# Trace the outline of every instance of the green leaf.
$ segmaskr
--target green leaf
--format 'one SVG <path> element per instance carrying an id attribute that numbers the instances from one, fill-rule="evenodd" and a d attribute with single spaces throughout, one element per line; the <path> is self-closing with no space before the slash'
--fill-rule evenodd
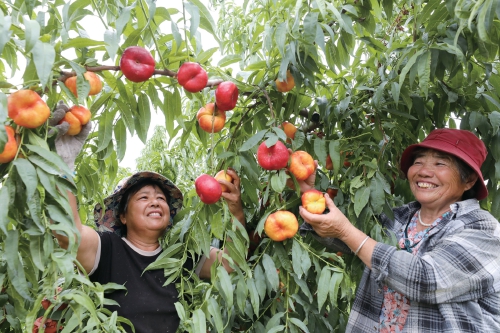
<path id="1" fill-rule="evenodd" d="M 338 272 L 334 272 L 331 277 L 331 279 L 329 283 L 329 292 L 330 302 L 335 306 L 337 306 L 338 290 L 343 278 L 343 274 Z"/>
<path id="2" fill-rule="evenodd" d="M 279 170 L 279 171 L 271 175 L 271 186 L 273 190 L 279 193 L 283 191 L 286 185 L 287 175 L 285 171 L 286 170 Z"/>
<path id="3" fill-rule="evenodd" d="M 384 185 L 381 181 L 379 177 L 373 177 L 370 182 L 370 203 L 372 207 L 374 214 L 378 215 L 382 212 L 385 202 Z"/>
<path id="4" fill-rule="evenodd" d="M 30 52 L 38 40 L 40 36 L 40 27 L 39 23 L 35 20 L 29 20 L 25 19 L 24 21 L 25 29 L 26 29 L 25 34 L 25 50 L 28 54 Z M 1 55 L 1 51 L 0 49 L 0 53 Z"/>
<path id="5" fill-rule="evenodd" d="M 233 287 L 229 275 L 223 266 L 218 266 L 217 271 L 217 279 L 220 284 L 221 289 L 219 291 L 223 297 L 225 301 L 228 308 L 231 308 L 233 305 Z"/>
<path id="6" fill-rule="evenodd" d="M 14 287 L 17 292 L 26 300 L 32 300 L 31 295 L 30 297 L 29 292 L 23 265 L 20 259 L 19 246 L 19 231 L 15 230 L 9 230 L 6 234 L 4 241 L 4 250 L 5 260 L 7 264 L 7 271 L 9 278 L 10 282 Z"/>
<path id="7" fill-rule="evenodd" d="M 125 155 L 126 150 L 127 142 L 126 128 L 122 117 L 116 123 L 113 129 L 114 133 L 115 141 L 117 149 L 116 148 L 117 158 L 118 160 L 122 161 Z"/>
<path id="8" fill-rule="evenodd" d="M 75 48 L 75 49 L 86 48 L 93 46 L 105 46 L 105 43 L 101 41 L 97 41 L 89 38 L 80 37 L 76 37 L 74 38 L 70 38 L 68 42 L 62 45 L 62 49 L 65 50 Z"/>
<path id="9" fill-rule="evenodd" d="M 282 21 L 277 27 L 275 32 L 274 41 L 276 47 L 277 47 L 281 57 L 285 57 L 285 50 L 286 36 L 287 30 L 286 23 Z"/>
<path id="10" fill-rule="evenodd" d="M 245 278 L 240 278 L 237 284 L 236 292 L 236 296 L 237 304 L 241 312 L 245 312 L 245 306 L 248 295 L 248 288 L 244 279 Z"/>
<path id="11" fill-rule="evenodd" d="M 130 5 L 132 6 L 124 7 L 122 11 L 115 24 L 116 28 L 116 32 L 117 36 L 121 36 L 123 31 L 123 30 L 127 24 L 130 18 L 130 14 L 131 10 L 136 6 L 134 5 Z"/>
<path id="12" fill-rule="evenodd" d="M 326 300 L 328 295 L 328 291 L 329 283 L 331 276 L 330 270 L 328 266 L 324 266 L 321 272 L 318 283 L 317 297 L 318 307 L 318 311 L 321 311 L 322 307 Z"/>
<path id="13" fill-rule="evenodd" d="M 107 110 L 103 112 L 99 118 L 98 127 L 98 140 L 97 140 L 99 144 L 95 153 L 102 151 L 108 147 L 112 139 L 114 115 L 114 110 Z"/>
<path id="14" fill-rule="evenodd" d="M 104 37 L 105 47 L 110 59 L 114 59 L 117 53 L 119 47 L 120 39 L 120 35 L 115 31 L 106 30 L 104 33 Z"/>
<path id="15" fill-rule="evenodd" d="M 215 329 L 216 327 L 217 332 L 223 332 L 224 328 L 223 321 L 221 316 L 222 310 L 216 300 L 212 297 L 210 297 L 207 301 L 208 305 L 207 306 L 208 311 L 212 317 L 215 324 Z"/>
<path id="16" fill-rule="evenodd" d="M 38 77 L 42 86 L 43 91 L 47 85 L 51 83 L 49 81 L 52 76 L 52 68 L 54 64 L 55 58 L 56 53 L 54 47 L 50 44 L 37 41 L 34 46 L 32 52 L 33 61 L 35 65 Z"/>
<path id="17" fill-rule="evenodd" d="M 199 26 L 200 22 L 200 15 L 198 7 L 188 2 L 184 2 L 183 4 L 187 10 L 187 11 L 190 15 L 190 34 L 191 36 L 195 36 Z"/>
<path id="18" fill-rule="evenodd" d="M 493 134 L 495 134 L 499 131 L 500 127 L 500 112 L 494 111 L 488 115 L 488 117 L 492 126 Z"/>
<path id="19" fill-rule="evenodd" d="M 261 130 L 245 142 L 242 145 L 239 150 L 240 152 L 242 151 L 246 151 L 252 148 L 258 144 L 263 138 L 267 132 L 267 130 Z"/>
<path id="20" fill-rule="evenodd" d="M 254 313 L 259 313 L 259 308 L 260 300 L 258 290 L 257 290 L 255 281 L 252 279 L 248 279 L 247 282 L 249 292 L 250 300 Z"/>
<path id="21" fill-rule="evenodd" d="M 284 327 L 283 325 L 279 325 L 281 319 L 284 315 L 284 312 L 278 312 L 270 319 L 269 320 L 266 325 L 266 333 L 273 332 L 277 332 L 283 329 Z"/>
<path id="22" fill-rule="evenodd" d="M 9 214 L 9 205 L 7 204 L 2 204 L 2 209 L 0 209 L 0 228 L 4 234 L 7 234 L 7 231 L 9 223 L 8 212 Z M 3 185 L 0 189 L 0 202 L 5 203 L 9 203 L 10 201 L 8 187 Z"/>
<path id="23" fill-rule="evenodd" d="M 289 320 L 292 323 L 296 326 L 300 328 L 302 332 L 306 333 L 310 333 L 309 332 L 308 328 L 303 321 L 298 319 L 299 318 L 290 317 Z"/>
<path id="24" fill-rule="evenodd" d="M 29 144 L 25 145 L 28 149 L 42 157 L 49 166 L 54 165 L 60 169 L 60 171 L 68 177 L 72 177 L 73 173 L 59 155 L 53 152 L 42 147 Z M 30 158 L 33 156 L 29 156 L 28 159 L 33 163 L 38 164 L 34 162 L 34 159 Z M 44 169 L 47 173 L 53 173 L 45 169 Z"/>
<path id="25" fill-rule="evenodd" d="M 264 253 L 262 260 L 262 264 L 264 268 L 265 272 L 265 275 L 271 287 L 274 291 L 277 291 L 279 287 L 279 278 L 276 267 L 271 257 L 266 253 Z"/>
<path id="26" fill-rule="evenodd" d="M 340 170 L 341 165 L 340 148 L 340 141 L 336 141 L 332 140 L 329 144 L 329 154 L 332 161 L 334 174 L 337 175 L 339 170 Z"/>
<path id="27" fill-rule="evenodd" d="M 151 113 L 150 109 L 149 98 L 144 94 L 140 94 L 139 96 L 137 105 L 138 109 L 138 115 L 135 119 L 135 126 L 138 136 L 145 145 L 147 138 L 148 130 L 150 125 L 151 119 Z"/>
<path id="28" fill-rule="evenodd" d="M 30 249 L 31 258 L 33 262 L 38 269 L 43 272 L 45 269 L 45 265 L 44 242 L 44 237 L 42 236 L 31 236 L 29 245 Z"/>
<path id="29" fill-rule="evenodd" d="M 19 174 L 21 179 L 26 187 L 26 193 L 28 201 L 31 200 L 36 190 L 38 183 L 38 179 L 36 171 L 32 164 L 28 160 L 24 159 L 17 159 L 13 162 Z"/>
<path id="30" fill-rule="evenodd" d="M 303 250 L 298 241 L 294 239 L 293 238 L 292 251 L 292 264 L 294 273 L 296 274 L 298 278 L 301 278 L 303 273 L 304 273 L 302 269 L 302 262 L 301 264 L 303 254 Z"/>
<path id="31" fill-rule="evenodd" d="M 363 186 L 363 187 L 357 190 L 355 194 L 354 205 L 354 209 L 355 213 L 359 218 L 359 213 L 360 215 L 362 209 L 367 205 L 369 199 L 370 193 L 370 189 L 367 187 Z"/>
<path id="32" fill-rule="evenodd" d="M 219 67 L 226 67 L 230 65 L 238 62 L 242 60 L 242 59 L 241 55 L 235 54 L 231 55 L 228 55 L 219 60 L 218 64 L 216 65 Z"/>
<path id="33" fill-rule="evenodd" d="M 1 55 L 4 48 L 4 47 L 10 39 L 12 32 L 10 29 L 11 25 L 11 17 L 9 16 L 4 16 L 3 11 L 0 11 L 0 55 Z"/>
<path id="34" fill-rule="evenodd" d="M 327 155 L 326 147 L 325 145 L 326 141 L 317 137 L 314 140 L 314 151 L 317 157 L 320 164 L 326 163 Z"/>

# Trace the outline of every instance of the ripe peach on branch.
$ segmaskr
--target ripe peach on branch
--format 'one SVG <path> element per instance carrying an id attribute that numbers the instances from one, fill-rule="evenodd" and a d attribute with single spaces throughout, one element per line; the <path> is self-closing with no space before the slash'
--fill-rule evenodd
<path id="1" fill-rule="evenodd" d="M 304 180 L 306 179 L 315 172 L 316 166 L 314 160 L 310 154 L 304 151 L 296 151 L 291 154 L 291 160 L 289 168 L 289 171 L 294 175 L 297 180 Z"/>
<path id="2" fill-rule="evenodd" d="M 215 133 L 221 131 L 225 124 L 226 118 L 225 111 L 222 111 L 217 108 L 216 111 L 214 103 L 207 103 L 205 106 L 201 107 L 197 113 L 196 117 L 198 121 L 200 128 L 205 131 L 209 133 Z"/>
<path id="3" fill-rule="evenodd" d="M 180 67 L 177 74 L 177 79 L 180 85 L 186 90 L 190 92 L 195 93 L 200 91 L 206 87 L 208 80 L 208 76 L 206 72 L 198 63 L 190 62 L 184 62 Z"/>
<path id="4" fill-rule="evenodd" d="M 8 108 L 8 115 L 17 125 L 29 128 L 35 128 L 40 126 L 46 122 L 50 115 L 50 110 L 46 103 L 35 91 L 29 90 L 20 90 L 13 93 L 8 97 L 7 110 Z"/>
<path id="5" fill-rule="evenodd" d="M 150 52 L 144 48 L 137 46 L 130 46 L 125 49 L 120 59 L 120 68 L 124 76 L 128 79 L 133 82 L 142 82 L 148 80 L 153 74 L 155 70 L 155 61 Z"/>
<path id="6" fill-rule="evenodd" d="M 278 170 L 286 167 L 288 163 L 289 157 L 289 153 L 287 147 L 281 141 L 277 141 L 273 146 L 267 147 L 266 142 L 262 142 L 259 147 L 257 153 L 257 160 L 259 165 L 263 168 L 267 170 Z"/>
<path id="7" fill-rule="evenodd" d="M 266 220 L 264 226 L 264 230 L 267 236 L 274 241 L 281 241 L 292 238 L 297 233 L 299 225 L 298 226 L 298 221 L 295 215 L 289 211 L 279 210 L 274 213 L 270 214 Z"/>
<path id="8" fill-rule="evenodd" d="M 94 72 L 90 72 L 88 71 L 84 73 L 84 78 L 89 82 L 90 86 L 90 90 L 88 94 L 91 95 L 95 95 L 99 93 L 102 89 L 102 83 L 99 77 Z M 65 80 L 64 84 L 66 85 L 66 86 L 74 95 L 78 97 L 77 92 L 77 76 L 72 76 Z"/>
<path id="9" fill-rule="evenodd" d="M 5 144 L 5 145 L 2 152 L 0 152 L 0 163 L 8 163 L 12 161 L 15 157 L 18 149 L 18 145 L 15 138 L 15 133 L 14 129 L 10 126 L 6 125 L 5 128 L 7 134 L 8 140 Z"/>
<path id="10" fill-rule="evenodd" d="M 199 175 L 195 181 L 195 189 L 197 194 L 202 202 L 206 204 L 212 204 L 218 201 L 222 194 L 222 189 L 221 185 L 215 178 L 211 176 L 206 174 L 201 174 L 203 175 Z"/>

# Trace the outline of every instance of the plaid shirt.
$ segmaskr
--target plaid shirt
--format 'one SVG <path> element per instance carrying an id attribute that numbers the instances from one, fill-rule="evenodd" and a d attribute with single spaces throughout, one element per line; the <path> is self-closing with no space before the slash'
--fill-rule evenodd
<path id="1" fill-rule="evenodd" d="M 385 285 L 407 296 L 412 302 L 403 332 L 466 332 L 500 332 L 500 226 L 497 220 L 485 210 L 480 209 L 477 200 L 471 199 L 450 205 L 452 213 L 432 229 L 416 255 L 379 242 L 375 247 L 372 259 L 372 269 L 365 268 L 350 315 L 346 332 L 379 332 L 379 317 L 383 300 L 383 286 Z M 399 239 L 403 237 L 406 224 L 420 207 L 420 203 L 414 202 L 394 209 L 395 222 L 382 215 L 382 224 Z"/>

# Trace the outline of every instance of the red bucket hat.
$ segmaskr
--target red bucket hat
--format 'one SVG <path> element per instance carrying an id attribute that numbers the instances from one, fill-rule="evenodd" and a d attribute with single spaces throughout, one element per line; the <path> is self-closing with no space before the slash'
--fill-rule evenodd
<path id="1" fill-rule="evenodd" d="M 477 189 L 476 198 L 482 200 L 488 196 L 488 192 L 484 182 L 483 176 L 480 169 L 487 156 L 487 150 L 483 142 L 476 135 L 469 131 L 457 129 L 436 129 L 431 132 L 421 143 L 412 145 L 406 148 L 402 155 L 400 163 L 401 170 L 407 175 L 408 170 L 412 163 L 412 153 L 417 147 L 429 148 L 444 152 L 454 156 L 462 160 L 474 170 L 479 178 L 475 185 Z"/>
<path id="2" fill-rule="evenodd" d="M 157 182 L 168 196 L 171 220 L 181 209 L 183 202 L 183 196 L 181 191 L 176 187 L 174 183 L 162 175 L 154 172 L 146 171 L 142 172 L 138 172 L 129 177 L 122 179 L 118 184 L 111 195 L 104 199 L 104 210 L 100 203 L 96 204 L 94 210 L 94 221 L 96 224 L 98 232 L 114 232 L 121 236 L 121 230 L 123 225 L 120 220 L 118 214 L 119 205 L 125 191 L 139 181 L 146 178 Z"/>

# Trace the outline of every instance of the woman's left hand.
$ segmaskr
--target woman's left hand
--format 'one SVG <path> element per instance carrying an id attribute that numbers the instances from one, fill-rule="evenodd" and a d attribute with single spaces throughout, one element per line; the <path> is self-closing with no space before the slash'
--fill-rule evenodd
<path id="1" fill-rule="evenodd" d="M 245 223 L 245 218 L 244 214 L 241 200 L 240 183 L 240 179 L 234 169 L 228 167 L 227 174 L 234 180 L 231 182 L 221 179 L 218 180 L 219 183 L 224 185 L 228 188 L 227 192 L 222 192 L 222 196 L 225 200 L 228 205 L 228 208 L 231 214 L 235 217 L 244 225 Z"/>

